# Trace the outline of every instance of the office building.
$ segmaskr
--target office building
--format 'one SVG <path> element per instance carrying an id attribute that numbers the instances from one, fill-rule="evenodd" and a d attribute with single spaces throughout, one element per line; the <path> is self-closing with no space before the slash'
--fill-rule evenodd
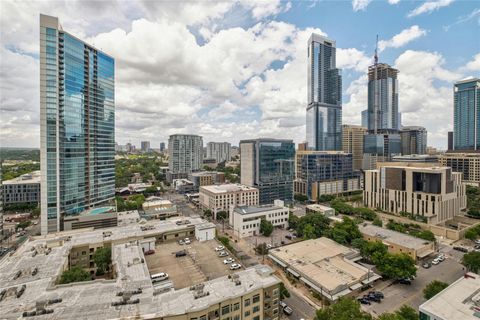
<path id="1" fill-rule="evenodd" d="M 448 151 L 453 150 L 454 150 L 454 138 L 453 131 L 448 131 L 448 142 L 447 149 Z"/>
<path id="2" fill-rule="evenodd" d="M 310 201 L 317 201 L 322 195 L 337 194 L 341 194 L 361 189 L 360 185 L 359 176 L 353 171 L 352 160 L 352 154 L 339 151 L 314 151 L 308 150 L 306 151 L 297 151 L 295 164 L 296 168 L 295 176 L 294 189 L 295 193 L 306 195 Z"/>
<path id="3" fill-rule="evenodd" d="M 81 212 L 80 214 L 65 216 L 63 223 L 65 231 L 72 230 L 87 228 L 91 228 L 98 229 L 105 228 L 116 227 L 118 222 L 118 218 L 116 208 L 107 206 L 108 207 L 99 207 L 89 210 Z"/>
<path id="4" fill-rule="evenodd" d="M 365 170 L 373 169 L 376 168 L 378 162 L 392 161 L 390 160 L 396 156 L 401 155 L 401 137 L 398 132 L 388 131 L 384 131 L 382 132 L 378 131 L 377 134 L 371 133 L 370 132 L 364 136 L 364 151 L 362 167 Z"/>
<path id="5" fill-rule="evenodd" d="M 207 145 L 206 158 L 209 159 L 215 159 L 217 163 L 219 163 L 226 162 L 231 160 L 231 144 L 227 142 L 208 142 Z"/>
<path id="6" fill-rule="evenodd" d="M 414 154 L 421 155 L 426 154 L 427 140 L 427 131 L 424 127 L 416 126 L 405 126 L 400 130 L 402 153 L 402 155 L 407 155 Z"/>
<path id="7" fill-rule="evenodd" d="M 396 162 L 423 163 L 438 163 L 439 161 L 439 157 L 435 155 L 421 154 L 423 155 L 414 154 L 410 154 L 412 155 L 408 155 L 396 156 L 392 157 L 392 162 Z"/>
<path id="8" fill-rule="evenodd" d="M 378 241 L 387 246 L 389 252 L 395 254 L 406 254 L 416 261 L 435 253 L 434 242 L 425 240 L 403 233 L 369 224 L 358 224 L 359 229 L 362 234 L 364 239 L 368 241 Z"/>
<path id="9" fill-rule="evenodd" d="M 361 127 L 367 128 L 368 130 L 368 109 L 366 109 L 361 112 Z"/>
<path id="10" fill-rule="evenodd" d="M 271 223 L 276 228 L 288 229 L 289 208 L 285 206 L 283 201 L 275 199 L 274 204 L 253 206 L 238 206 L 230 208 L 229 223 L 233 230 L 234 234 L 240 238 L 244 237 L 260 235 L 260 225 L 262 220 L 265 220 Z"/>
<path id="11" fill-rule="evenodd" d="M 4 206 L 8 207 L 9 205 L 20 204 L 36 204 L 40 203 L 40 189 L 41 171 L 33 171 L 33 172 L 25 174 L 13 179 L 4 181 L 2 183 L 3 198 L 2 198 Z"/>
<path id="12" fill-rule="evenodd" d="M 463 80 L 454 84 L 454 150 L 480 150 L 480 78 L 475 78 L 473 79 Z"/>
<path id="13" fill-rule="evenodd" d="M 224 184 L 222 185 L 201 186 L 199 189 L 199 203 L 203 209 L 207 209 L 212 211 L 214 217 L 216 217 L 216 213 L 220 211 L 229 211 L 231 206 L 235 207 L 240 205 L 247 206 L 254 206 L 259 204 L 259 190 L 256 188 L 239 184 Z"/>
<path id="14" fill-rule="evenodd" d="M 353 170 L 358 170 L 362 169 L 363 157 L 364 146 L 363 145 L 364 141 L 364 137 L 367 132 L 367 128 L 355 125 L 342 125 L 342 146 L 344 153 L 352 153 L 352 164 Z"/>
<path id="15" fill-rule="evenodd" d="M 177 206 L 170 201 L 154 197 L 155 198 L 149 199 L 142 204 L 142 208 L 146 216 L 150 218 L 158 219 L 163 220 L 170 217 L 178 215 Z"/>
<path id="16" fill-rule="evenodd" d="M 438 156 L 440 164 L 451 168 L 453 172 L 461 172 L 463 175 L 463 181 L 469 184 L 474 185 L 480 186 L 480 151 L 463 152 L 461 151 L 449 151 L 449 152 L 442 154 Z"/>
<path id="17" fill-rule="evenodd" d="M 311 290 L 331 302 L 335 302 L 342 297 L 355 294 L 363 287 L 372 283 L 381 277 L 362 265 L 354 262 L 361 259 L 360 253 L 355 250 L 339 244 L 331 239 L 322 237 L 320 238 L 302 241 L 279 247 L 269 251 L 268 257 L 276 264 L 292 277 L 304 284 Z"/>
<path id="18" fill-rule="evenodd" d="M 205 171 L 201 171 L 199 172 L 194 172 L 189 174 L 188 176 L 188 180 L 192 182 L 198 189 L 200 186 L 204 186 L 216 184 L 224 184 L 225 182 L 225 175 L 223 172 Z"/>
<path id="19" fill-rule="evenodd" d="M 141 151 L 144 152 L 149 152 L 150 150 L 150 141 L 141 141 Z"/>
<path id="20" fill-rule="evenodd" d="M 114 59 L 101 51 L 71 35 L 60 26 L 58 18 L 40 14 L 40 136 L 41 182 L 41 234 L 63 230 L 62 222 L 64 216 L 77 214 L 91 207 L 113 200 L 115 184 L 115 145 Z"/>
<path id="21" fill-rule="evenodd" d="M 258 188 L 260 204 L 271 204 L 275 200 L 279 199 L 288 204 L 293 201 L 293 183 L 294 177 L 295 145 L 292 140 L 271 139 L 240 140 L 241 158 L 241 182 L 242 184 Z"/>
<path id="22" fill-rule="evenodd" d="M 165 143 L 163 142 L 160 143 L 160 149 L 159 147 L 160 152 L 164 152 L 165 150 Z"/>
<path id="23" fill-rule="evenodd" d="M 420 217 L 430 224 L 438 224 L 452 219 L 462 211 L 466 206 L 465 186 L 462 182 L 462 174 L 453 172 L 450 167 L 439 167 L 434 164 L 402 163 L 384 163 L 379 165 L 379 169 L 365 171 L 364 184 L 364 205 L 370 208 L 379 209 L 396 215 L 403 211 Z"/>
<path id="24" fill-rule="evenodd" d="M 336 68 L 336 42 L 317 34 L 312 34 L 308 41 L 308 67 L 307 72 L 308 76 L 307 85 L 308 95 L 307 99 L 306 138 L 309 148 L 313 150 L 341 150 L 342 136 L 341 128 L 342 122 L 342 85 L 341 70 Z"/>
<path id="25" fill-rule="evenodd" d="M 479 320 L 479 309 L 478 302 L 480 299 L 480 294 L 479 290 L 480 286 L 480 275 L 471 272 L 463 274 L 461 277 L 446 288 L 419 306 L 419 320 Z"/>
<path id="26" fill-rule="evenodd" d="M 186 178 L 189 173 L 202 169 L 203 159 L 203 141 L 202 137 L 197 135 L 176 134 L 169 137 L 168 151 L 169 155 L 169 171 L 167 174 L 167 179 L 171 181 L 176 178 Z"/>

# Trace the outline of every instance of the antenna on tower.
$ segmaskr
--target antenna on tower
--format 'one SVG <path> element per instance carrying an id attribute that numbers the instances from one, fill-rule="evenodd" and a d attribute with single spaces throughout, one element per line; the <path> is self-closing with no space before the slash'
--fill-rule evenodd
<path id="1" fill-rule="evenodd" d="M 376 36 L 376 44 L 375 51 L 374 60 L 374 64 L 377 65 L 378 63 L 378 33 Z"/>

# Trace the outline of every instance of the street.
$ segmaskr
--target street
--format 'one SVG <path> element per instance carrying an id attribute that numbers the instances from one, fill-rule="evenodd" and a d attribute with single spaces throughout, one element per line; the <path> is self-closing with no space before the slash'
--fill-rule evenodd
<path id="1" fill-rule="evenodd" d="M 285 299 L 284 298 L 284 302 L 293 309 L 292 315 L 288 316 L 284 315 L 285 318 L 292 320 L 309 319 L 313 319 L 315 315 L 316 309 L 311 306 L 303 299 L 294 292 L 290 290 L 290 297 Z"/>

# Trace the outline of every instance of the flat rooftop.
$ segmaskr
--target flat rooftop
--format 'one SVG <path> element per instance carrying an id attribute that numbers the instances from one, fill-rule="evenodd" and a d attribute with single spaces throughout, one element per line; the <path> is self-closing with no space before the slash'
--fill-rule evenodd
<path id="1" fill-rule="evenodd" d="M 360 232 L 367 235 L 379 238 L 386 242 L 403 246 L 404 247 L 416 250 L 424 248 L 427 245 L 431 244 L 431 242 L 399 232 L 387 229 L 370 224 L 360 224 L 359 227 Z"/>
<path id="2" fill-rule="evenodd" d="M 284 206 L 280 206 L 273 204 L 267 204 L 269 205 L 249 206 L 238 206 L 234 208 L 234 211 L 242 215 L 246 215 L 259 213 L 273 211 L 280 210 L 285 208 Z"/>
<path id="3" fill-rule="evenodd" d="M 204 190 L 215 194 L 230 193 L 230 192 L 251 191 L 258 190 L 256 188 L 240 184 L 221 184 L 223 185 L 218 185 L 204 186 L 200 187 L 200 190 Z"/>
<path id="4" fill-rule="evenodd" d="M 306 208 L 316 211 L 320 211 L 324 212 L 325 211 L 334 210 L 333 208 L 326 206 L 325 206 L 318 204 L 309 204 L 311 205 L 307 205 Z"/>
<path id="5" fill-rule="evenodd" d="M 40 184 L 41 178 L 41 171 L 37 170 L 39 171 L 34 171 L 20 176 L 10 180 L 2 181 L 2 185 L 24 184 Z"/>
<path id="6" fill-rule="evenodd" d="M 434 316 L 439 320 L 478 320 L 480 317 L 480 275 L 472 273 L 467 273 L 467 276 L 462 277 L 453 283 L 448 287 L 420 306 L 419 309 L 422 312 L 426 312 Z"/>

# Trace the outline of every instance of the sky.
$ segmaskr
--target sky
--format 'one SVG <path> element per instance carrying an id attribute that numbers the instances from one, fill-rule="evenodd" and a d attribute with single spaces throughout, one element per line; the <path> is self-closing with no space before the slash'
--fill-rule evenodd
<path id="1" fill-rule="evenodd" d="M 453 83 L 466 78 L 480 76 L 480 1 L 443 0 L 417 1 L 396 0 L 374 1 L 367 0 L 337 1 L 151 1 L 14 1 L 2 0 L 0 4 L 0 147 L 39 147 L 40 122 L 39 89 L 39 13 L 59 17 L 64 30 L 95 46 L 115 58 L 116 143 L 123 144 L 130 142 L 138 146 L 142 140 L 149 140 L 153 148 L 158 148 L 160 142 L 167 142 L 169 134 L 188 133 L 202 135 L 204 141 L 227 141 L 236 146 L 241 139 L 264 137 L 293 139 L 297 143 L 305 140 L 305 115 L 307 96 L 307 41 L 312 32 L 337 40 L 337 67 L 342 69 L 343 124 L 361 124 L 361 111 L 367 107 L 367 69 L 372 62 L 378 33 L 379 61 L 390 64 L 399 70 L 399 109 L 402 114 L 402 124 L 425 126 L 428 132 L 428 145 L 446 149 L 447 133 L 453 129 Z"/>

